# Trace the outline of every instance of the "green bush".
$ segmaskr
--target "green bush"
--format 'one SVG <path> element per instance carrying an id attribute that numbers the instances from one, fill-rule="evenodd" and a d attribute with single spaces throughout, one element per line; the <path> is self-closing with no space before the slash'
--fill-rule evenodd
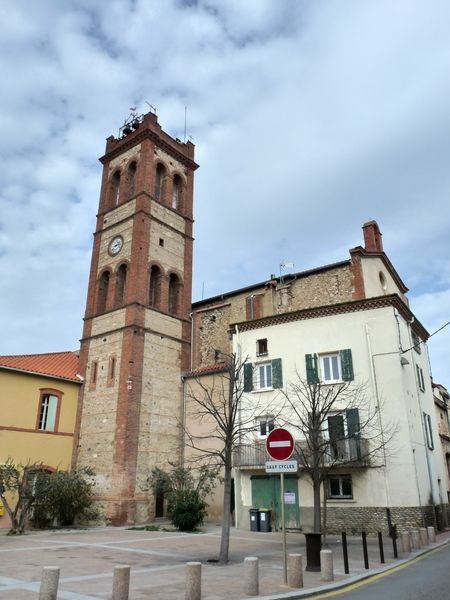
<path id="1" fill-rule="evenodd" d="M 40 474 L 36 482 L 36 498 L 33 513 L 33 523 L 39 527 L 45 527 L 50 525 L 63 526 L 72 526 L 76 518 L 92 519 L 96 517 L 96 512 L 93 507 L 93 472 L 89 469 L 85 468 L 78 470 L 74 470 L 70 472 L 60 472 Z"/>
<path id="2" fill-rule="evenodd" d="M 198 526 L 202 524 L 207 512 L 207 504 L 200 496 L 197 490 L 191 489 L 183 489 L 170 492 L 168 506 L 168 515 L 175 527 L 181 531 L 186 531 L 190 532 L 195 530 Z"/>

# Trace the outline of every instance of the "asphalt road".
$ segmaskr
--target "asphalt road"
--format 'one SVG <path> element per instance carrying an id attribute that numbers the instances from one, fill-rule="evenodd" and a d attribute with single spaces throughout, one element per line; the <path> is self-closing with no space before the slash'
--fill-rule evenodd
<path id="1" fill-rule="evenodd" d="M 431 600 L 450 600 L 450 544 L 446 545 L 432 552 L 402 568 L 380 577 L 371 583 L 363 583 L 342 594 L 333 595 L 333 598 L 347 600 Z"/>

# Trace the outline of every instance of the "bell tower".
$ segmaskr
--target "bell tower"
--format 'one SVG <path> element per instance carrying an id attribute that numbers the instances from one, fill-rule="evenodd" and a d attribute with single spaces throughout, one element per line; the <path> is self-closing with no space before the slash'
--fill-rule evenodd
<path id="1" fill-rule="evenodd" d="M 190 321 L 192 276 L 193 174 L 198 165 L 194 161 L 194 144 L 174 139 L 162 130 L 154 113 L 139 116 L 134 113 L 116 137 L 107 138 L 105 155 L 101 159 L 103 174 L 93 249 L 80 355 L 81 371 L 85 379 L 80 394 L 74 460 L 78 467 L 91 466 L 96 474 L 96 495 L 100 506 L 108 521 L 114 524 L 143 522 L 153 518 L 155 510 L 152 498 L 145 489 L 145 481 L 154 466 L 166 467 L 169 461 L 177 461 L 181 455 L 182 437 L 180 429 L 183 407 L 181 373 L 189 368 L 190 344 Z"/>

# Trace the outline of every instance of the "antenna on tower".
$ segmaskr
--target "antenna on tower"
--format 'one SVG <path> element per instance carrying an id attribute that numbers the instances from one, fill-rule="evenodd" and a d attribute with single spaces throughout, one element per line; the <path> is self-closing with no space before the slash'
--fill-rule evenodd
<path id="1" fill-rule="evenodd" d="M 186 143 L 186 137 L 187 119 L 187 107 L 185 104 L 185 108 L 184 125 L 184 137 L 183 142 Z"/>
<path id="2" fill-rule="evenodd" d="M 145 101 L 146 103 L 154 114 L 156 114 L 156 107 L 155 107 L 152 105 L 147 101 Z"/>

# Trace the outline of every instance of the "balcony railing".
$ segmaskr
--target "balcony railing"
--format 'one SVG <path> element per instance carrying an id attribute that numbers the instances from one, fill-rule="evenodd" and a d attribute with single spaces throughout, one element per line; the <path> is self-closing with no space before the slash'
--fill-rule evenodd
<path id="1" fill-rule="evenodd" d="M 323 461 L 325 466 L 337 465 L 362 466 L 368 466 L 369 462 L 368 440 L 364 439 L 350 438 L 337 441 L 327 445 L 326 450 L 323 455 Z M 266 461 L 271 460 L 266 451 L 265 442 L 262 441 L 251 444 L 242 444 L 237 447 L 233 455 L 233 463 L 235 467 L 251 467 L 260 468 L 264 467 Z M 295 445 L 295 449 L 291 459 L 299 461 L 299 468 L 302 468 L 302 463 L 301 456 L 307 456 L 308 450 L 306 443 L 303 441 L 296 441 Z"/>

